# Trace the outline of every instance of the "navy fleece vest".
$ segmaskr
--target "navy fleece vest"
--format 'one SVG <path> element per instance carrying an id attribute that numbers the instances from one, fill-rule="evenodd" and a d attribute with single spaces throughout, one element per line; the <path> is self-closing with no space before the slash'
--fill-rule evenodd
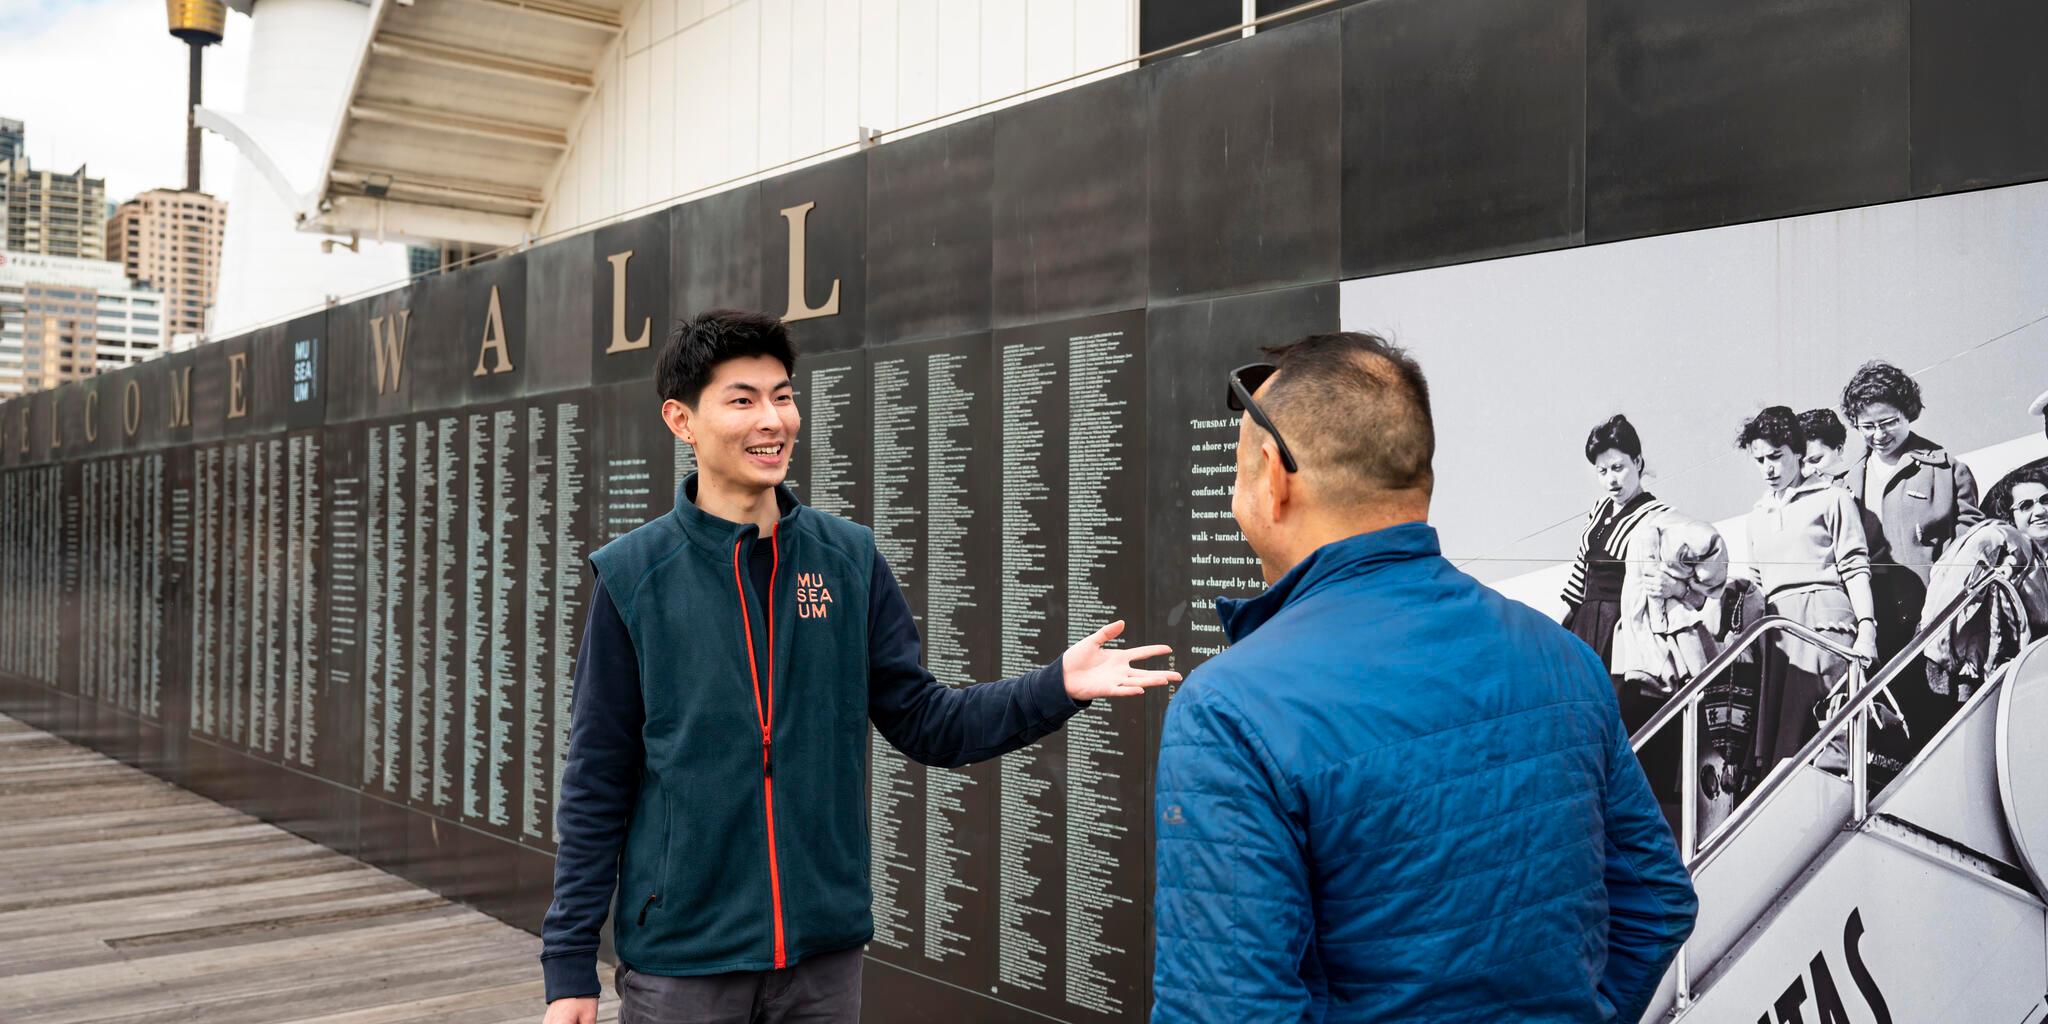
<path id="1" fill-rule="evenodd" d="M 816 952 L 847 949 L 872 937 L 865 787 L 868 695 L 868 601 L 876 548 L 868 529 L 799 504 L 785 488 L 777 492 L 785 513 L 771 538 L 696 508 L 694 475 L 679 490 L 675 510 L 606 545 L 590 559 L 621 614 L 638 657 L 645 712 L 645 768 L 621 858 L 615 941 L 621 959 L 639 970 L 675 976 L 784 967 Z M 753 545 L 773 545 L 775 569 L 770 593 L 757 593 L 745 567 Z"/>

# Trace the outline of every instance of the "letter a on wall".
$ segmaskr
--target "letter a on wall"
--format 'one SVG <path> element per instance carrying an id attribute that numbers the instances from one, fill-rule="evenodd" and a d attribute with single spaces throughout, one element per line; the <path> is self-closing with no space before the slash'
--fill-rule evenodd
<path id="1" fill-rule="evenodd" d="M 493 285 L 490 291 L 484 333 L 473 378 L 510 372 L 514 367 L 509 357 L 503 321 L 499 287 Z M 486 367 L 486 360 L 490 360 L 490 369 Z"/>

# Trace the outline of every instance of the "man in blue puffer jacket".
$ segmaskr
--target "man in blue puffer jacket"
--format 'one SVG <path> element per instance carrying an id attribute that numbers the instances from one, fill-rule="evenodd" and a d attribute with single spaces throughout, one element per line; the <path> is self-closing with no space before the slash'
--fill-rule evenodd
<path id="1" fill-rule="evenodd" d="M 1155 1021 L 1637 1022 L 1693 922 L 1697 901 L 1667 825 L 1628 744 L 1604 666 L 1588 647 L 1531 609 L 1504 598 L 1446 562 L 1427 518 L 1434 444 L 1425 379 L 1407 354 L 1368 334 L 1312 335 L 1232 374 L 1229 405 L 1242 412 L 1234 513 L 1270 584 L 1256 599 L 1217 602 L 1232 647 L 1194 672 L 1168 709 L 1158 767 Z"/>

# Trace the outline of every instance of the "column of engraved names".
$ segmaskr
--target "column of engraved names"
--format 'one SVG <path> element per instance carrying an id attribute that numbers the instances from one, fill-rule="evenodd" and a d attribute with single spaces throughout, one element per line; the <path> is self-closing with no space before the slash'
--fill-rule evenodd
<path id="1" fill-rule="evenodd" d="M 461 418 L 447 414 L 438 419 L 432 461 L 421 463 L 423 472 L 430 466 L 436 475 L 432 586 L 433 614 L 430 627 L 421 632 L 431 634 L 431 662 L 428 668 L 432 705 L 432 804 L 439 809 L 453 806 L 458 796 L 457 765 L 454 747 L 457 710 L 456 675 L 461 671 L 457 648 L 462 632 L 457 588 L 461 582 L 462 553 L 459 546 L 465 535 L 460 526 L 461 501 L 459 447 L 463 433 Z"/>
<path id="2" fill-rule="evenodd" d="M 387 506 L 389 501 L 388 436 L 386 428 L 374 424 L 364 429 L 361 531 L 362 538 L 361 577 L 363 582 L 361 684 L 363 705 L 361 783 L 366 788 L 392 789 L 387 780 L 392 753 L 386 733 L 389 663 L 385 657 L 386 638 L 390 632 L 392 563 L 396 553 L 387 524 Z M 337 481 L 337 491 L 347 488 L 346 478 Z"/>
<path id="3" fill-rule="evenodd" d="M 283 685 L 288 681 L 284 669 L 286 627 L 282 615 L 285 605 L 283 597 L 288 581 L 286 574 L 287 556 L 286 527 L 288 518 L 289 500 L 284 477 L 283 440 L 275 438 L 255 444 L 262 478 L 264 537 L 259 553 L 265 569 L 265 587 L 261 601 L 255 605 L 262 641 L 253 667 L 263 678 L 253 682 L 258 695 L 252 706 L 260 711 L 260 725 L 252 727 L 264 754 L 276 754 L 279 749 L 281 708 L 290 698 Z"/>
<path id="4" fill-rule="evenodd" d="M 79 633 L 81 648 L 77 681 L 79 696 L 94 699 L 98 691 L 98 677 L 105 671 L 100 661 L 106 645 L 103 641 L 106 629 L 98 620 L 103 616 L 101 605 L 106 587 L 106 552 L 101 542 L 100 524 L 103 518 L 101 511 L 104 500 L 100 486 L 101 464 L 96 460 L 87 460 L 80 467 L 80 486 L 82 493 L 81 556 L 90 568 L 82 577 L 79 598 Z"/>
<path id="5" fill-rule="evenodd" d="M 167 508 L 164 550 L 169 574 L 165 582 L 177 581 L 176 591 L 160 591 L 166 599 L 173 592 L 191 593 L 193 558 L 193 539 L 195 524 L 192 481 L 189 469 L 183 473 L 171 473 L 170 465 L 186 465 L 182 459 L 174 463 L 166 459 L 164 476 Z M 171 615 L 160 604 L 159 635 L 167 634 Z M 187 679 L 188 702 L 194 681 L 188 674 Z M 159 681 L 157 706 L 161 713 L 161 685 Z M 188 595 L 182 604 L 189 610 L 192 603 Z"/>
<path id="6" fill-rule="evenodd" d="M 1002 676 L 1016 677 L 1042 664 L 1041 649 L 1050 624 L 1046 612 L 1053 589 L 1044 527 L 1038 515 L 1052 492 L 1045 472 L 1047 432 L 1042 419 L 1044 398 L 1058 378 L 1058 368 L 1041 345 L 1009 344 L 1000 349 L 1001 480 L 1000 669 Z M 1047 823 L 1054 817 L 1043 804 L 1050 785 L 1038 768 L 1046 748 L 1035 743 L 998 760 L 999 805 L 997 932 L 997 978 L 1000 984 L 1038 991 L 1046 990 L 1047 946 L 1028 926 L 1032 918 L 1050 919 L 1053 909 L 1035 901 L 1043 882 L 1029 864 L 1034 849 L 1052 843 Z"/>
<path id="7" fill-rule="evenodd" d="M 1111 959 L 1128 951 L 1109 943 L 1106 918 L 1119 907 L 1132 905 L 1129 873 L 1121 873 L 1112 846 L 1126 837 L 1129 809 L 1119 799 L 1120 766 L 1130 765 L 1128 742 L 1109 703 L 1100 701 L 1068 722 L 1066 737 L 1066 845 L 1065 998 L 1069 1003 L 1109 1015 L 1124 1008 L 1109 988 L 1114 980 Z M 1131 474 L 1125 438 L 1133 425 L 1122 388 L 1133 354 L 1121 331 L 1076 337 L 1069 341 L 1066 579 L 1070 638 L 1126 615 L 1104 593 L 1104 583 L 1119 578 L 1127 526 L 1110 508 L 1111 487 Z"/>
<path id="8" fill-rule="evenodd" d="M 240 672 L 245 685 L 239 696 L 245 707 L 240 743 L 252 751 L 263 749 L 266 736 L 266 703 L 270 681 L 266 662 L 270 649 L 269 617 L 265 614 L 271 587 L 272 516 L 272 495 L 268 475 L 267 444 L 257 439 L 244 445 L 249 466 L 248 545 L 250 571 L 246 597 L 247 649 Z"/>
<path id="9" fill-rule="evenodd" d="M 249 724 L 251 633 L 250 596 L 255 584 L 255 572 L 249 571 L 255 554 L 252 475 L 255 461 L 250 444 L 232 442 L 223 449 L 230 457 L 226 509 L 230 519 L 230 555 L 223 572 L 226 635 L 223 642 L 225 693 L 222 725 L 225 736 L 246 746 Z"/>
<path id="10" fill-rule="evenodd" d="M 74 607 L 82 575 L 86 568 L 81 561 L 81 528 L 80 495 L 72 480 L 71 467 L 58 467 L 59 475 L 56 484 L 59 512 L 55 535 L 59 562 L 58 588 L 53 596 L 62 611 L 59 624 L 72 617 L 69 609 Z M 59 686 L 67 683 L 75 690 L 76 680 L 62 672 L 63 664 L 59 662 Z"/>
<path id="11" fill-rule="evenodd" d="M 484 748 L 490 692 L 494 688 L 489 669 L 488 590 L 494 570 L 489 529 L 489 466 L 497 454 L 491 450 L 490 413 L 475 410 L 466 416 L 465 491 L 462 503 L 462 525 L 465 603 L 460 623 L 462 635 L 462 719 L 460 811 L 465 818 L 482 816 L 484 766 L 488 755 Z"/>
<path id="12" fill-rule="evenodd" d="M 81 537 L 84 547 L 80 554 L 90 568 L 82 577 L 79 599 L 79 635 L 82 648 L 77 680 L 79 696 L 90 700 L 97 695 L 97 679 L 103 670 L 99 657 L 105 645 L 100 642 L 106 630 L 96 621 L 101 615 L 99 604 L 105 584 L 105 554 L 100 543 L 101 497 L 99 482 L 101 466 L 97 460 L 87 460 L 80 467 L 80 486 L 82 493 L 82 521 Z"/>
<path id="13" fill-rule="evenodd" d="M 815 370 L 810 376 L 809 393 L 810 409 L 804 425 L 809 472 L 804 484 L 804 500 L 815 508 L 838 515 L 850 515 L 855 511 L 851 493 L 856 483 L 852 454 L 841 438 L 852 402 L 851 383 L 853 367 L 832 366 Z"/>
<path id="14" fill-rule="evenodd" d="M 296 685 L 286 696 L 297 703 L 296 713 L 291 716 L 294 736 L 287 736 L 287 761 L 295 757 L 300 766 L 310 769 L 317 767 L 315 748 L 319 733 L 318 702 L 324 652 L 319 642 L 323 604 L 331 606 L 332 582 L 316 579 L 316 552 L 331 551 L 324 529 L 327 517 L 321 484 L 322 444 L 318 435 L 304 434 L 292 439 L 293 515 L 297 534 L 292 552 L 291 593 L 294 606 L 291 654 Z"/>
<path id="15" fill-rule="evenodd" d="M 67 552 L 66 537 L 67 509 L 62 466 L 51 466 L 41 471 L 41 496 L 37 527 L 42 556 L 39 602 L 39 636 L 43 638 L 37 678 L 52 685 L 60 684 L 62 598 L 66 588 Z"/>
<path id="16" fill-rule="evenodd" d="M 299 764 L 300 717 L 306 703 L 300 696 L 305 686 L 303 657 L 308 648 L 303 635 L 303 611 L 311 581 L 299 568 L 305 553 L 305 499 L 301 492 L 304 469 L 303 434 L 284 439 L 283 494 L 280 500 L 285 510 L 283 535 L 284 571 L 277 586 L 281 594 L 283 682 L 280 706 L 282 760 L 287 764 Z"/>
<path id="17" fill-rule="evenodd" d="M 877 360 L 872 377 L 873 438 L 871 479 L 874 490 L 873 530 L 878 548 L 902 586 L 918 573 L 922 534 L 919 510 L 908 491 L 919 468 L 914 447 L 922 411 L 912 399 L 910 366 L 906 357 Z M 918 868 L 904 848 L 909 809 L 916 799 L 916 770 L 901 752 L 870 728 L 870 762 L 871 882 L 875 943 L 896 950 L 911 950 L 914 935 L 903 890 L 916 884 Z"/>
<path id="18" fill-rule="evenodd" d="M 22 584 L 16 531 L 24 518 L 20 502 L 18 484 L 20 473 L 0 469 L 0 621 L 21 624 L 20 594 Z M 0 674 L 21 675 L 19 647 L 24 629 L 0 630 Z M 6 440 L 0 437 L 0 446 L 4 446 Z"/>
<path id="19" fill-rule="evenodd" d="M 37 635 L 44 638 L 38 666 L 38 678 L 52 685 L 59 685 L 58 658 L 62 648 L 50 639 L 59 636 L 63 593 L 64 557 L 64 504 L 62 467 L 50 466 L 40 471 L 41 491 L 38 509 L 36 533 L 41 563 L 38 576 L 39 626 L 42 631 Z"/>
<path id="20" fill-rule="evenodd" d="M 585 491 L 583 406 L 572 399 L 555 401 L 548 445 L 531 444 L 529 452 L 552 452 L 552 593 L 547 605 L 552 619 L 548 624 L 550 670 L 547 674 L 549 721 L 549 748 L 552 759 L 551 781 L 544 816 L 549 825 L 551 842 L 559 843 L 560 835 L 554 811 L 565 769 L 572 714 L 575 631 L 581 612 L 578 599 L 587 540 L 576 528 Z M 530 674 L 536 663 L 529 661 Z M 529 574 L 538 571 L 529 565 Z"/>
<path id="21" fill-rule="evenodd" d="M 489 576 L 490 676 L 488 746 L 489 755 L 486 818 L 493 826 L 509 827 L 511 814 L 508 774 L 514 761 L 513 702 L 518 670 L 512 639 L 512 593 L 517 565 L 511 555 L 513 525 L 525 514 L 526 505 L 514 499 L 515 480 L 511 465 L 519 421 L 518 409 L 502 408 L 494 411 L 490 422 L 492 457 L 489 467 L 491 483 L 488 493 L 489 555 L 492 571 Z"/>
<path id="22" fill-rule="evenodd" d="M 164 567 L 168 509 L 165 459 L 161 453 L 152 453 L 140 459 L 146 517 L 142 526 L 140 569 L 141 582 L 140 638 L 137 656 L 139 690 L 135 709 L 146 718 L 161 721 L 162 670 L 161 655 L 164 618 Z"/>
<path id="23" fill-rule="evenodd" d="M 431 804 L 434 791 L 431 734 L 434 713 L 433 670 L 438 621 L 435 614 L 436 562 L 443 497 L 438 490 L 441 478 L 437 468 L 439 455 L 432 421 L 421 420 L 412 425 L 411 513 L 413 520 L 410 555 L 412 615 L 409 643 L 406 715 L 402 717 L 407 755 L 407 799 L 418 804 Z"/>
<path id="24" fill-rule="evenodd" d="M 525 443 L 525 591 L 521 614 L 524 672 L 520 833 L 527 839 L 546 842 L 553 837 L 553 807 L 567 735 L 572 648 L 573 608 L 581 545 L 571 530 L 579 495 L 562 491 L 564 477 L 575 477 L 572 486 L 580 488 L 580 429 L 576 424 L 580 407 L 568 399 L 534 403 L 524 409 Z"/>
<path id="25" fill-rule="evenodd" d="M 369 468 L 357 457 L 344 459 L 339 454 L 359 452 L 360 448 L 344 439 L 338 442 L 337 462 L 357 472 L 338 473 L 332 478 L 327 508 L 326 572 L 324 578 L 326 643 L 324 668 L 329 689 L 336 694 L 352 692 L 348 677 L 365 646 L 364 629 L 371 618 L 365 614 L 363 595 L 371 585 L 365 578 L 369 499 L 365 491 Z M 377 730 L 377 719 L 365 715 L 361 731 L 366 749 Z M 371 687 L 364 686 L 366 712 L 372 704 Z"/>
<path id="26" fill-rule="evenodd" d="M 1264 586 L 1251 553 L 1235 523 L 1231 510 L 1238 422 L 1233 417 L 1190 418 L 1189 474 L 1193 484 L 1188 505 L 1190 512 L 1189 627 L 1193 633 L 1187 654 L 1195 663 L 1221 652 L 1226 642 L 1213 610 L 1216 596 L 1257 594 Z"/>
<path id="27" fill-rule="evenodd" d="M 215 655 L 218 639 L 215 626 L 218 554 L 218 448 L 208 447 L 197 450 L 193 457 L 193 505 L 192 594 L 189 681 L 190 688 L 189 731 L 201 735 L 217 735 Z"/>
<path id="28" fill-rule="evenodd" d="M 381 465 L 376 430 L 371 435 L 369 464 L 373 496 L 369 513 L 371 524 L 369 603 L 365 658 L 367 687 L 378 691 L 382 714 L 365 724 L 378 733 L 383 759 L 378 784 L 392 796 L 408 795 L 404 742 L 408 731 L 410 674 L 407 669 L 416 624 L 412 617 L 415 567 L 419 560 L 419 546 L 426 532 L 414 505 L 419 497 L 414 466 L 414 433 L 409 424 L 393 423 L 382 427 Z"/>
<path id="29" fill-rule="evenodd" d="M 976 606 L 974 590 L 967 576 L 965 544 L 974 511 L 967 502 L 966 468 L 973 441 L 969 427 L 974 394 L 962 384 L 969 358 L 962 353 L 934 352 L 926 357 L 927 390 L 925 447 L 927 475 L 924 639 L 928 668 L 940 683 L 955 687 L 973 684 L 963 617 Z M 925 955 L 936 962 L 964 955 L 968 935 L 959 929 L 967 895 L 978 890 L 966 880 L 964 862 L 971 854 L 963 845 L 968 791 L 977 784 L 966 772 L 927 767 L 925 818 Z"/>

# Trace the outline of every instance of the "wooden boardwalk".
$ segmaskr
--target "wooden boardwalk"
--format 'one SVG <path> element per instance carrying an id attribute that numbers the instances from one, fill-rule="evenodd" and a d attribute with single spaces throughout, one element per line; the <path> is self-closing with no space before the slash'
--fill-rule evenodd
<path id="1" fill-rule="evenodd" d="M 536 937 L 353 859 L 0 714 L 0 1022 L 7 1024 L 159 1024 L 163 1022 L 348 1024 L 540 1022 L 544 1009 Z M 608 968 L 599 1021 L 616 1019 Z"/>

